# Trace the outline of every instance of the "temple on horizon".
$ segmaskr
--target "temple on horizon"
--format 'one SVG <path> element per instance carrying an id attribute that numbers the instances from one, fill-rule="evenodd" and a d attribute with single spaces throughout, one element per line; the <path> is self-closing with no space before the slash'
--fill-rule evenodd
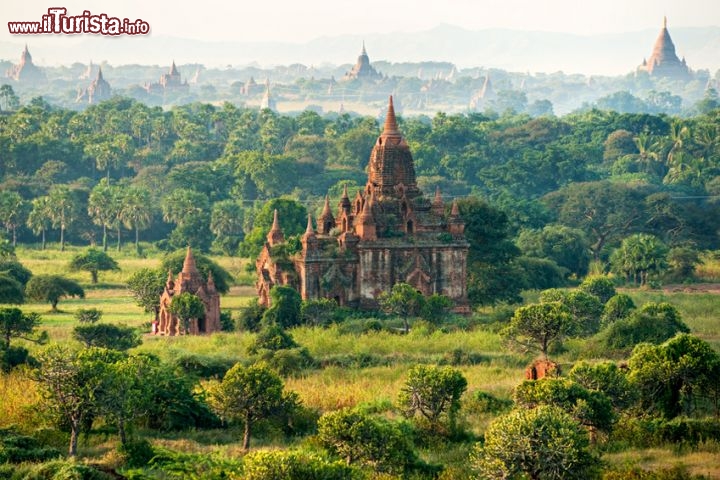
<path id="1" fill-rule="evenodd" d="M 663 26 L 657 38 L 652 52 L 649 58 L 643 60 L 642 64 L 638 67 L 638 71 L 646 71 L 650 76 L 669 78 L 675 80 L 687 80 L 691 78 L 691 73 L 686 63 L 685 58 L 679 59 L 676 53 L 675 47 L 667 28 L 667 17 L 663 18 Z"/>
<path id="2" fill-rule="evenodd" d="M 257 281 L 256 286 L 260 304 L 270 306 L 270 288 L 277 285 L 291 286 L 297 290 L 303 299 L 331 298 L 341 305 L 365 309 L 377 308 L 379 295 L 398 283 L 408 283 L 425 295 L 442 294 L 453 300 L 455 311 L 468 312 L 466 277 L 467 254 L 469 245 L 464 236 L 464 224 L 455 201 L 447 213 L 439 188 L 431 200 L 417 186 L 413 159 L 408 145 L 398 128 L 391 96 L 384 127 L 370 154 L 367 183 L 351 201 L 346 187 L 334 215 L 331 211 L 328 198 L 314 228 L 309 214 L 306 231 L 301 239 L 302 251 L 286 258 L 286 249 L 276 247 L 286 242 L 277 210 L 265 244 L 256 262 Z"/>

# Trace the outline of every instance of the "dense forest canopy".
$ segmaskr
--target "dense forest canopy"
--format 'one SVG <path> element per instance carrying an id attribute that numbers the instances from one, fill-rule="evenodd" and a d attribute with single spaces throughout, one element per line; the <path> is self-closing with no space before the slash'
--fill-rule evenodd
<path id="1" fill-rule="evenodd" d="M 152 241 L 167 249 L 191 244 L 204 250 L 214 247 L 234 255 L 243 237 L 252 231 L 254 219 L 266 201 L 287 195 L 313 213 L 319 213 L 325 195 L 338 196 L 343 184 L 364 185 L 367 158 L 380 128 L 378 119 L 344 114 L 320 115 L 310 109 L 292 117 L 268 110 L 244 109 L 229 103 L 215 105 L 195 103 L 164 110 L 120 96 L 78 112 L 52 106 L 40 97 L 0 116 L 0 221 L 15 242 L 39 243 L 43 235 L 53 242 L 61 238 L 82 245 L 106 242 Z M 560 117 L 483 113 L 424 116 L 400 119 L 400 127 L 413 152 L 419 185 L 427 194 L 440 187 L 444 200 L 473 194 L 508 214 L 511 236 L 557 224 L 581 231 L 594 258 L 605 258 L 627 235 L 650 232 L 672 247 L 685 245 L 698 249 L 717 249 L 720 205 L 720 109 L 689 118 L 595 110 Z"/>

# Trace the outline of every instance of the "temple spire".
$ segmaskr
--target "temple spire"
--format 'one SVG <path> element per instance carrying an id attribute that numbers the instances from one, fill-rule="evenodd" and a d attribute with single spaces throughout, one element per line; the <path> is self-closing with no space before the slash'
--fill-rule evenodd
<path id="1" fill-rule="evenodd" d="M 361 55 L 366 56 L 367 56 L 367 54 L 364 39 L 362 43 L 362 48 Z"/>
<path id="2" fill-rule="evenodd" d="M 389 98 L 388 108 L 383 131 L 382 136 L 401 136 L 399 131 L 393 103 L 393 99 L 392 94 Z"/>
<path id="3" fill-rule="evenodd" d="M 97 80 L 99 81 L 103 80 L 102 69 L 100 66 L 98 72 L 97 76 Z"/>
<path id="4" fill-rule="evenodd" d="M 183 268 L 182 272 L 185 274 L 189 274 L 198 273 L 195 260 L 190 246 L 188 246 L 186 256 L 183 264 Z"/>
<path id="5" fill-rule="evenodd" d="M 324 206 L 322 211 L 321 216 L 330 215 L 331 215 L 329 200 L 329 198 L 326 194 L 325 199 Z"/>
<path id="6" fill-rule="evenodd" d="M 311 215 L 312 214 L 308 213 L 307 225 L 306 228 L 305 235 L 309 236 L 311 235 L 315 235 L 315 233 L 312 224 L 312 220 Z"/>
<path id="7" fill-rule="evenodd" d="M 667 29 L 667 16 L 664 16 L 663 19 L 663 28 L 666 29 Z"/>
<path id="8" fill-rule="evenodd" d="M 275 208 L 273 216 L 273 223 L 271 229 L 267 235 L 267 240 L 271 247 L 284 241 L 284 235 L 280 227 L 278 217 L 278 212 Z"/>

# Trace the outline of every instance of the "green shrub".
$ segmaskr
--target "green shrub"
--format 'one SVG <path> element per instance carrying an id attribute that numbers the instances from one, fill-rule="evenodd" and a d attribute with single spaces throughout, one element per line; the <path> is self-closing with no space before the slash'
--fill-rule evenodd
<path id="1" fill-rule="evenodd" d="M 609 277 L 603 275 L 601 276 L 589 276 L 583 281 L 579 287 L 579 289 L 597 297 L 600 301 L 603 304 L 607 303 L 609 299 L 616 295 L 615 285 Z"/>
<path id="2" fill-rule="evenodd" d="M 101 319 L 102 315 L 102 311 L 95 308 L 91 308 L 87 309 L 78 309 L 74 315 L 75 319 L 82 323 L 95 323 Z"/>
<path id="3" fill-rule="evenodd" d="M 196 377 L 205 379 L 216 378 L 222 378 L 225 374 L 236 362 L 229 359 L 224 359 L 192 354 L 187 354 L 177 358 L 174 362 L 183 372 Z"/>
<path id="4" fill-rule="evenodd" d="M 0 349 L 0 371 L 8 372 L 17 366 L 25 364 L 35 366 L 37 363 L 35 359 L 29 355 L 29 352 L 26 348 L 17 346 L 11 346 L 5 349 Z"/>
<path id="5" fill-rule="evenodd" d="M 316 367 L 316 363 L 306 348 L 299 347 L 295 348 L 282 349 L 276 351 L 270 350 L 262 350 L 258 351 L 258 359 L 281 376 L 289 376 L 299 374 L 302 370 Z"/>
<path id="6" fill-rule="evenodd" d="M 603 339 L 606 346 L 613 349 L 626 349 L 643 342 L 659 344 L 673 337 L 678 333 L 688 333 L 690 330 L 682 320 L 680 314 L 676 308 L 668 303 L 648 303 L 639 310 L 634 310 L 628 318 L 619 320 L 609 326 L 603 333 Z"/>
<path id="7" fill-rule="evenodd" d="M 263 316 L 266 310 L 266 308 L 255 302 L 251 302 L 251 304 L 239 310 L 239 314 L 236 321 L 236 326 L 237 330 L 249 332 L 256 332 L 260 329 Z"/>
<path id="8" fill-rule="evenodd" d="M 454 366 L 467 365 L 475 365 L 488 362 L 488 357 L 480 353 L 474 352 L 467 352 L 460 347 L 449 352 L 446 352 L 438 363 L 441 365 L 450 365 Z"/>
<path id="9" fill-rule="evenodd" d="M 252 452 L 243 458 L 243 480 L 349 480 L 355 478 L 361 478 L 359 471 L 339 461 L 330 461 L 317 455 L 300 453 L 295 451 L 288 451 L 275 450 L 271 451 L 260 451 Z"/>
<path id="10" fill-rule="evenodd" d="M 0 429 L 0 463 L 44 462 L 61 456 L 61 452 L 54 448 L 46 446 L 33 437 L 19 434 L 10 429 Z"/>
<path id="11" fill-rule="evenodd" d="M 477 390 L 473 392 L 463 400 L 463 409 L 466 413 L 471 415 L 486 414 L 492 414 L 494 415 L 507 412 L 512 408 L 514 402 L 510 399 L 503 399 L 486 392 Z"/>
<path id="12" fill-rule="evenodd" d="M 676 465 L 669 468 L 664 468 L 648 471 L 639 467 L 635 467 L 619 470 L 611 470 L 603 473 L 602 480 L 702 480 L 708 478 L 701 475 L 694 475 L 689 472 L 686 466 L 682 465 Z"/>
<path id="13" fill-rule="evenodd" d="M 236 325 L 232 317 L 232 312 L 229 310 L 222 310 L 220 313 L 220 321 L 221 331 L 228 332 L 235 331 Z"/>
<path id="14" fill-rule="evenodd" d="M 135 468 L 145 467 L 152 459 L 155 455 L 155 451 L 151 443 L 148 440 L 142 439 L 140 440 L 131 440 L 119 446 L 118 449 L 123 458 L 124 458 L 126 467 Z"/>
<path id="15" fill-rule="evenodd" d="M 113 477 L 90 466 L 79 463 L 69 460 L 57 460 L 28 468 L 21 478 L 28 480 L 113 480 Z"/>
<path id="16" fill-rule="evenodd" d="M 102 323 L 76 326 L 73 331 L 73 337 L 87 347 L 99 347 L 123 351 L 140 345 L 142 341 L 135 328 L 126 326 Z"/>
<path id="17" fill-rule="evenodd" d="M 625 294 L 616 294 L 605 303 L 601 317 L 601 329 L 605 328 L 619 320 L 626 319 L 636 307 L 631 297 Z"/>

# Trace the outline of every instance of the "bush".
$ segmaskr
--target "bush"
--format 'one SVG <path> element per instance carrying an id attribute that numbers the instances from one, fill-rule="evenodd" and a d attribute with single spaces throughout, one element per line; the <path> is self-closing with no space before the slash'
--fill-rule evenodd
<path id="1" fill-rule="evenodd" d="M 258 359 L 278 374 L 285 377 L 298 374 L 304 369 L 315 368 L 316 363 L 306 348 L 296 348 L 282 349 L 277 351 L 267 350 L 263 350 L 259 351 Z"/>
<path id="2" fill-rule="evenodd" d="M 472 415 L 485 414 L 491 414 L 495 415 L 509 411 L 513 405 L 513 401 L 509 399 L 502 399 L 483 391 L 476 391 L 463 401 L 463 410 L 467 413 Z"/>
<path id="3" fill-rule="evenodd" d="M 43 445 L 36 439 L 32 437 L 19 434 L 10 429 L 0 429 L 0 464 L 3 463 L 41 462 L 53 459 L 61 456 L 61 452 L 54 448 Z"/>
<path id="4" fill-rule="evenodd" d="M 243 479 L 248 480 L 314 480 L 318 479 L 329 480 L 347 480 L 355 478 L 362 478 L 357 470 L 338 461 L 332 462 L 317 455 L 305 454 L 299 452 L 274 450 L 275 451 L 262 451 L 252 452 L 243 458 Z"/>
<path id="5" fill-rule="evenodd" d="M 229 369 L 234 365 L 234 361 L 227 359 L 223 359 L 193 354 L 187 354 L 177 358 L 174 363 L 185 373 L 203 379 L 218 378 L 222 378 Z"/>
<path id="6" fill-rule="evenodd" d="M 256 332 L 260 329 L 263 316 L 266 310 L 266 308 L 255 302 L 251 302 L 251 304 L 245 307 L 240 309 L 237 319 L 237 329 L 241 331 L 252 332 Z"/>
<path id="7" fill-rule="evenodd" d="M 229 310 L 222 310 L 220 313 L 220 321 L 221 331 L 226 332 L 230 332 L 235 331 L 236 327 L 235 323 L 232 317 L 232 312 Z"/>
<path id="8" fill-rule="evenodd" d="M 579 287 L 579 289 L 597 297 L 600 301 L 603 304 L 607 303 L 609 299 L 616 295 L 616 290 L 612 280 L 606 276 L 590 276 L 583 281 Z"/>
<path id="9" fill-rule="evenodd" d="M 482 363 L 488 362 L 488 357 L 480 353 L 472 352 L 467 352 L 460 348 L 445 353 L 439 363 L 441 365 L 450 365 L 454 366 L 467 365 L 476 365 Z"/>
<path id="10" fill-rule="evenodd" d="M 680 314 L 676 308 L 668 303 L 648 303 L 639 310 L 634 310 L 628 318 L 619 320 L 612 324 L 604 331 L 603 342 L 608 348 L 617 349 L 626 349 L 643 342 L 659 344 L 673 337 L 678 333 L 688 333 L 690 330 L 682 320 Z"/>
<path id="11" fill-rule="evenodd" d="M 37 363 L 34 358 L 29 355 L 29 351 L 23 347 L 11 346 L 6 349 L 0 349 L 0 371 L 8 372 L 17 366 L 25 364 L 33 366 Z"/>
<path id="12" fill-rule="evenodd" d="M 22 478 L 26 480 L 113 480 L 113 477 L 90 466 L 75 462 L 71 460 L 56 460 L 28 468 L 22 476 L 16 478 Z"/>
<path id="13" fill-rule="evenodd" d="M 140 345 L 142 342 L 136 330 L 132 327 L 121 326 L 110 324 L 91 324 L 76 326 L 73 331 L 73 338 L 81 342 L 87 347 L 99 347 L 123 351 Z"/>
<path id="14" fill-rule="evenodd" d="M 98 322 L 102 316 L 102 311 L 95 308 L 91 308 L 89 309 L 78 309 L 74 315 L 75 319 L 82 323 L 90 323 L 90 324 Z"/>
<path id="15" fill-rule="evenodd" d="M 155 455 L 155 451 L 152 445 L 148 440 L 143 439 L 141 440 L 130 440 L 118 447 L 119 452 L 122 456 L 126 467 L 135 468 L 140 468 L 146 466 L 152 459 Z"/>
<path id="16" fill-rule="evenodd" d="M 600 323 L 601 329 L 605 328 L 619 320 L 627 318 L 636 307 L 631 297 L 625 294 L 616 294 L 605 303 L 601 317 Z"/>
<path id="17" fill-rule="evenodd" d="M 686 466 L 682 465 L 676 465 L 670 468 L 663 468 L 656 470 L 649 471 L 638 467 L 634 467 L 621 470 L 612 470 L 604 472 L 601 480 L 702 480 L 708 478 L 701 475 L 694 475 L 689 472 Z"/>

